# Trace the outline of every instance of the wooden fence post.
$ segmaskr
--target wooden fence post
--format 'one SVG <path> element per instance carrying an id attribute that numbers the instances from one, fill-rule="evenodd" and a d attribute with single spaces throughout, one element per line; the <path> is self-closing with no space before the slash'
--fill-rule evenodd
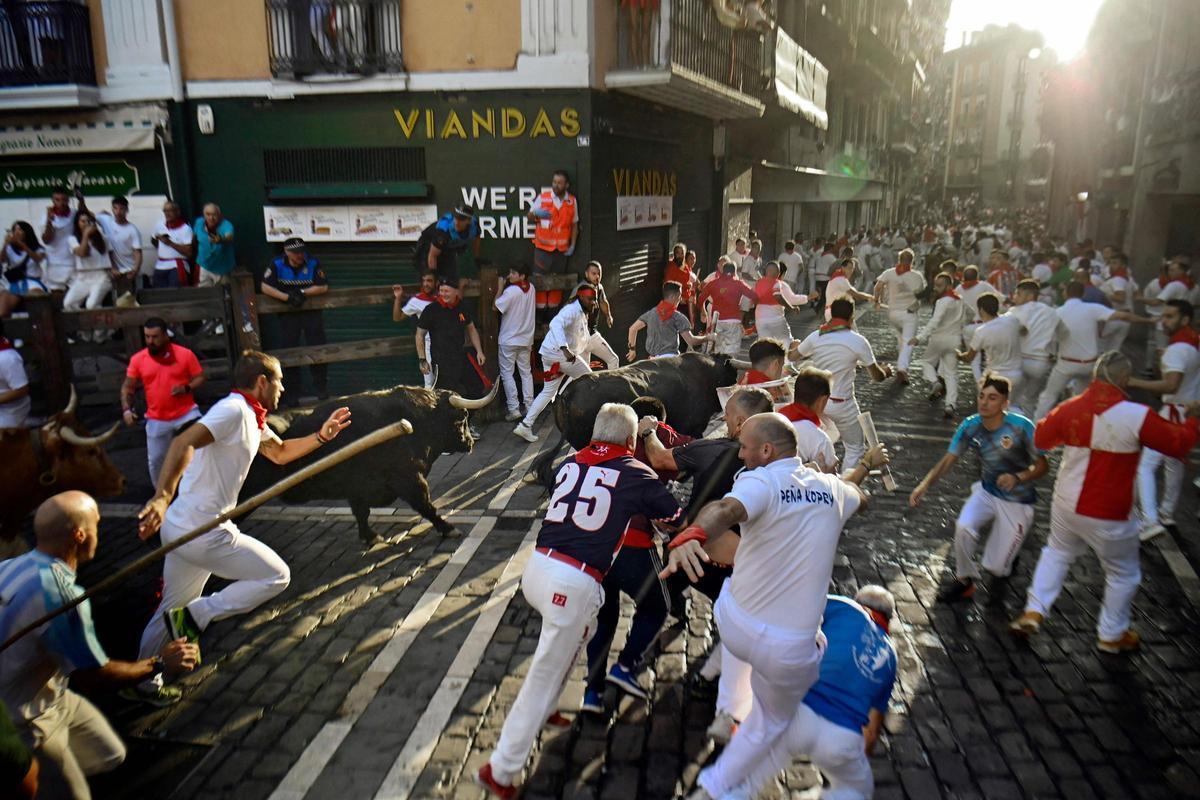
<path id="1" fill-rule="evenodd" d="M 54 413 L 64 408 L 69 398 L 72 376 L 72 365 L 67 348 L 67 338 L 62 328 L 60 313 L 55 304 L 55 300 L 50 294 L 26 296 L 25 305 L 33 329 L 32 344 L 38 358 L 40 380 L 48 413 Z"/>
<path id="2" fill-rule="evenodd" d="M 231 358 L 231 367 L 236 362 L 240 352 L 247 349 L 262 350 L 254 277 L 251 273 L 238 269 L 230 275 L 231 306 L 229 320 L 237 347 Z"/>

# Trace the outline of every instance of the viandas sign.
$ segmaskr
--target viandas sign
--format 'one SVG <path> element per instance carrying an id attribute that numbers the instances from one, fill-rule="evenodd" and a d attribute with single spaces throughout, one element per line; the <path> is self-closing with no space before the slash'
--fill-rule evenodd
<path id="1" fill-rule="evenodd" d="M 0 168 L 0 199 L 35 198 L 47 198 L 54 189 L 61 186 L 78 185 L 85 195 L 110 196 L 135 194 L 139 188 L 138 170 L 125 162 L 113 161 L 70 165 L 17 165 Z"/>

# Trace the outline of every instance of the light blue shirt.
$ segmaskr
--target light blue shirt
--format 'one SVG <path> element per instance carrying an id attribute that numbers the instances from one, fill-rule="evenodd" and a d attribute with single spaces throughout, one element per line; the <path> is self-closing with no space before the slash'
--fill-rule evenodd
<path id="1" fill-rule="evenodd" d="M 217 275 L 224 276 L 228 275 L 233 271 L 235 264 L 235 256 L 233 243 L 224 241 L 216 243 L 210 241 L 204 218 L 200 216 L 193 225 L 198 248 L 196 260 L 199 265 L 206 270 Z M 234 229 L 231 222 L 227 219 L 222 219 L 217 228 L 217 235 L 223 238 L 234 235 Z"/>

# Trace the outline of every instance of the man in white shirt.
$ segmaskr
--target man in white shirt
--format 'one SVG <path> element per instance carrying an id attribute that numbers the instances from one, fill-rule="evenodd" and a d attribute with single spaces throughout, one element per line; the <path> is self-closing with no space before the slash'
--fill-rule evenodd
<path id="1" fill-rule="evenodd" d="M 1010 382 L 1010 397 L 1018 396 L 1020 384 L 1023 378 L 1021 351 L 1021 323 L 1017 318 L 999 314 L 999 297 L 989 294 L 980 298 L 977 305 L 982 322 L 973 333 L 966 352 L 958 354 L 961 360 L 970 361 L 979 353 L 983 353 L 987 363 L 987 372 L 1004 376 Z M 1024 413 L 1021 409 L 1013 407 L 1017 413 Z"/>
<path id="2" fill-rule="evenodd" d="M 1019 283 L 1014 294 L 1013 305 L 1006 315 L 1017 319 L 1021 324 L 1021 369 L 1022 373 L 1021 392 L 1013 397 L 1013 405 L 1030 413 L 1036 407 L 1038 398 L 1053 365 L 1057 339 L 1059 319 L 1054 309 L 1039 300 L 1040 288 L 1037 280 L 1027 279 Z"/>
<path id="3" fill-rule="evenodd" d="M 873 296 L 857 290 L 854 285 L 859 266 L 858 260 L 852 257 L 842 258 L 838 267 L 831 272 L 824 291 L 825 303 L 825 320 L 828 321 L 831 317 L 830 305 L 837 299 L 845 297 L 857 302 L 869 302 L 873 301 Z"/>
<path id="4" fill-rule="evenodd" d="M 233 369 L 231 394 L 214 404 L 202 418 L 176 436 L 163 463 L 154 497 L 140 510 L 138 536 L 146 541 L 159 531 L 164 546 L 234 508 L 253 459 L 259 453 L 277 465 L 291 463 L 329 442 L 350 424 L 350 410 L 338 407 L 314 435 L 281 441 L 266 424 L 266 414 L 277 409 L 284 388 L 279 360 L 262 352 L 245 351 Z M 291 578 L 287 564 L 267 545 L 242 533 L 235 524 L 229 521 L 165 556 L 161 602 L 142 634 L 139 659 L 157 654 L 169 640 L 184 638 L 196 645 L 201 632 L 212 622 L 250 611 L 285 590 Z M 158 675 L 137 689 L 149 702 L 162 703 L 180 695 L 176 687 L 164 687 Z M 204 586 L 212 575 L 234 581 L 216 593 L 203 597 Z"/>
<path id="5" fill-rule="evenodd" d="M 1151 317 L 1170 301 L 1180 299 L 1194 302 L 1193 293 L 1195 285 L 1190 276 L 1190 265 L 1184 257 L 1175 257 L 1170 260 L 1167 266 L 1166 284 L 1161 286 L 1156 292 L 1152 291 L 1153 281 L 1142 299 Z M 1165 348 L 1167 338 L 1160 326 L 1156 326 L 1158 336 L 1149 337 L 1156 340 L 1156 351 Z"/>
<path id="6" fill-rule="evenodd" d="M 1036 263 L 1030 273 L 1031 278 L 1038 283 L 1039 287 L 1038 301 L 1052 307 L 1055 303 L 1055 289 L 1049 284 L 1055 270 L 1051 265 L 1050 261 L 1055 255 L 1038 254 Z M 1063 262 L 1059 261 L 1057 266 L 1061 267 Z"/>
<path id="7" fill-rule="evenodd" d="M 1176 299 L 1169 301 L 1162 311 L 1161 325 L 1170 338 L 1161 358 L 1161 378 L 1157 380 L 1130 378 L 1129 386 L 1162 395 L 1163 404 L 1159 411 L 1160 416 L 1176 423 L 1185 419 L 1187 405 L 1200 399 L 1200 337 L 1191 326 L 1194 310 L 1191 302 Z M 1140 536 L 1143 541 L 1151 539 L 1175 524 L 1173 515 L 1178 503 L 1186 466 L 1183 461 L 1147 447 L 1142 450 L 1138 471 L 1138 495 L 1140 500 L 1142 524 Z M 1161 465 L 1164 469 L 1164 490 L 1162 500 L 1158 502 L 1156 474 Z"/>
<path id="8" fill-rule="evenodd" d="M 964 303 L 964 340 L 969 343 L 977 326 L 982 323 L 978 313 L 977 305 L 979 298 L 987 294 L 992 294 L 1000 298 L 1000 294 L 990 282 L 979 280 L 979 267 L 970 264 L 963 269 L 963 280 L 958 291 Z M 982 357 L 978 355 L 971 363 L 972 372 L 977 383 L 982 379 Z"/>
<path id="9" fill-rule="evenodd" d="M 4 334 L 3 321 L 0 319 L 0 430 L 7 428 L 24 428 L 29 414 L 31 406 L 29 382 L 22 357 L 12 343 Z"/>
<path id="10" fill-rule="evenodd" d="M 1151 319 L 1098 304 L 1083 302 L 1084 285 L 1074 280 L 1066 286 L 1067 301 L 1057 309 L 1059 338 L 1057 360 L 1048 377 L 1046 386 L 1039 397 L 1037 409 L 1033 419 L 1041 421 L 1058 402 L 1069 383 L 1081 381 L 1085 383 L 1090 380 L 1096 360 L 1099 355 L 1099 325 L 1110 319 L 1121 319 L 1126 321 L 1152 323 Z"/>
<path id="11" fill-rule="evenodd" d="M 392 315 L 393 321 L 398 323 L 410 318 L 415 322 L 419 320 L 424 309 L 430 304 L 437 300 L 437 274 L 432 271 L 427 271 L 421 275 L 421 287 L 420 292 L 404 300 L 404 286 L 397 284 L 392 287 L 394 297 Z M 425 388 L 433 388 L 436 376 L 431 369 L 428 373 L 422 373 Z M 431 338 L 427 332 L 425 336 L 425 353 L 432 353 Z"/>
<path id="12" fill-rule="evenodd" d="M 1149 281 L 1146 286 L 1142 289 L 1141 296 L 1146 315 L 1155 320 L 1155 325 L 1147 335 L 1143 368 L 1145 373 L 1152 374 L 1160 353 L 1166 347 L 1167 339 L 1159 323 L 1161 317 L 1163 306 L 1152 302 L 1157 299 L 1159 293 L 1168 286 L 1171 281 L 1169 267 L 1169 262 L 1165 261 L 1161 264 L 1158 277 Z"/>
<path id="13" fill-rule="evenodd" d="M 826 420 L 835 427 L 844 447 L 842 471 L 852 470 L 858 464 L 866 450 L 864 435 L 858 419 L 860 412 L 854 391 L 854 379 L 858 365 L 865 366 L 874 381 L 884 380 L 892 374 L 891 366 L 877 364 L 870 344 L 867 339 L 852 329 L 854 313 L 854 302 L 842 297 L 831 305 L 831 320 L 796 345 L 792 359 L 810 358 L 814 366 L 832 373 L 833 379 L 830 398 L 825 410 Z"/>
<path id="14" fill-rule="evenodd" d="M 1099 287 L 1108 298 L 1114 309 L 1132 312 L 1134 307 L 1133 301 L 1138 287 L 1129 275 L 1127 258 L 1122 254 L 1113 253 L 1108 264 L 1109 276 Z M 1103 327 L 1100 345 L 1101 352 L 1112 350 L 1121 351 L 1130 327 L 1129 323 L 1121 320 L 1109 320 Z"/>
<path id="15" fill-rule="evenodd" d="M 881 274 L 875 284 L 874 297 L 876 308 L 886 304 L 888 311 L 888 318 L 897 338 L 898 355 L 896 367 L 896 378 L 900 384 L 906 383 L 913 347 L 909 342 L 915 337 L 917 326 L 917 313 L 920 305 L 917 295 L 926 289 L 926 281 L 922 273 L 913 269 L 914 254 L 912 250 L 905 249 L 900 252 L 897 265 Z"/>
<path id="16" fill-rule="evenodd" d="M 143 259 L 141 235 L 139 229 L 128 219 L 129 203 L 124 196 L 113 197 L 110 213 L 101 212 L 97 218 L 109 247 L 109 253 L 114 272 L 112 276 L 115 293 L 118 297 L 126 292 L 137 290 L 137 278 L 140 273 Z"/>
<path id="17" fill-rule="evenodd" d="M 802 255 L 798 252 L 794 241 L 788 240 L 784 245 L 783 251 L 777 259 L 784 269 L 783 278 L 791 286 L 794 291 L 800 294 L 808 294 L 807 288 L 809 280 Z"/>
<path id="18" fill-rule="evenodd" d="M 51 203 L 47 208 L 41 239 L 45 250 L 46 256 L 43 266 L 43 281 L 50 291 L 65 291 L 75 266 L 75 258 L 68 241 L 74 229 L 76 211 L 70 208 L 70 193 L 65 187 L 59 187 L 52 192 Z M 79 204 L 81 208 L 86 208 L 82 198 Z"/>
<path id="19" fill-rule="evenodd" d="M 793 383 L 793 402 L 778 408 L 779 413 L 792 422 L 797 438 L 797 455 L 802 463 L 813 465 L 820 472 L 832 473 L 837 471 L 837 460 L 832 441 L 827 433 L 822 429 L 820 417 L 827 407 L 832 384 L 832 373 L 807 365 L 799 370 Z"/>
<path id="20" fill-rule="evenodd" d="M 528 408 L 525 417 L 513 428 L 513 434 L 531 443 L 539 440 L 532 430 L 541 414 L 554 398 L 564 380 L 590 373 L 590 365 L 584 354 L 590 337 L 588 329 L 588 315 L 596 302 L 596 290 L 587 284 L 577 288 L 575 300 L 564 305 L 552 320 L 539 350 L 539 355 L 543 365 L 543 388 Z"/>
<path id="21" fill-rule="evenodd" d="M 494 302 L 495 307 L 502 316 L 498 336 L 498 367 L 504 390 L 507 408 L 506 421 L 515 421 L 521 418 L 520 405 L 529 407 L 533 400 L 533 389 L 531 359 L 531 349 L 534 337 L 536 306 L 535 294 L 529 281 L 529 267 L 523 262 L 510 268 L 507 278 L 503 279 Z M 514 375 L 514 365 L 521 378 L 521 391 L 519 396 Z"/>
<path id="22" fill-rule="evenodd" d="M 825 305 L 826 289 L 838 258 L 834 252 L 835 244 L 831 241 L 825 244 L 820 255 L 816 259 L 813 270 L 814 274 L 815 289 L 819 296 L 821 305 Z"/>
<path id="23" fill-rule="evenodd" d="M 747 270 L 749 266 L 753 266 L 750 260 L 750 255 L 745 238 L 738 237 L 735 241 L 735 248 L 728 255 L 729 260 L 734 264 L 739 278 L 743 280 L 747 280 L 752 282 L 757 279 L 757 275 Z"/>
<path id="24" fill-rule="evenodd" d="M 928 323 L 909 343 L 923 345 L 925 349 L 921 364 L 925 379 L 933 385 L 928 399 L 932 402 L 944 397 L 944 416 L 948 419 L 954 417 L 958 396 L 958 382 L 957 349 L 962 340 L 964 305 L 962 299 L 953 289 L 953 276 L 943 271 L 934 278 L 934 286 L 936 299 L 932 316 Z"/>
<path id="25" fill-rule="evenodd" d="M 682 568 L 693 581 L 703 575 L 703 563 L 712 559 L 736 565 L 714 607 L 723 647 L 752 668 L 753 708 L 716 762 L 701 772 L 693 798 L 724 798 L 739 785 L 782 736 L 802 699 L 818 677 L 821 652 L 816 641 L 841 529 L 850 516 L 866 505 L 867 497 L 854 483 L 806 468 L 797 457 L 795 429 L 783 415 L 773 413 L 751 416 L 738 435 L 746 467 L 724 498 L 703 507 L 693 524 L 675 538 L 664 577 Z M 729 529 L 740 524 L 740 537 Z"/>
<path id="26" fill-rule="evenodd" d="M 195 255 L 195 236 L 194 231 L 183 218 L 179 204 L 169 200 L 163 205 L 163 219 L 157 224 L 150 242 L 157 248 L 157 257 L 153 282 L 154 288 L 170 288 L 190 285 L 190 271 L 189 262 Z"/>

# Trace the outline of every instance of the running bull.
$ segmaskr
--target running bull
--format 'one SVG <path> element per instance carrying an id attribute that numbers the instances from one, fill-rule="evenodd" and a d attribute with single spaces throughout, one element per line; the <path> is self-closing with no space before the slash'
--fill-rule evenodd
<path id="1" fill-rule="evenodd" d="M 413 424 L 413 434 L 384 443 L 342 463 L 284 493 L 281 498 L 290 504 L 318 500 L 348 500 L 364 544 L 371 545 L 382 539 L 370 529 L 368 518 L 371 507 L 387 507 L 399 497 L 432 523 L 437 532 L 449 533 L 454 527 L 439 515 L 431 500 L 426 477 L 436 458 L 443 452 L 469 452 L 473 445 L 468 428 L 468 411 L 485 408 L 494 398 L 500 382 L 496 382 L 488 396 L 470 401 L 451 391 L 398 386 L 325 401 L 314 407 L 271 415 L 267 420 L 276 433 L 292 438 L 315 432 L 334 409 L 344 406 L 350 408 L 353 424 L 329 445 L 289 465 L 276 465 L 264 459 L 255 459 L 241 493 L 240 502 L 261 492 L 297 470 L 387 424 L 406 418 Z"/>
<path id="2" fill-rule="evenodd" d="M 0 484 L 0 548 L 8 550 L 18 535 L 24 519 L 43 501 L 53 495 L 66 490 L 79 490 L 102 496 L 120 495 L 124 490 L 124 478 L 103 449 L 103 445 L 115 435 L 120 423 L 116 423 L 101 435 L 92 436 L 74 414 L 79 400 L 73 386 L 67 406 L 39 428 L 0 429 L 0 463 L 4 464 L 6 477 Z"/>

